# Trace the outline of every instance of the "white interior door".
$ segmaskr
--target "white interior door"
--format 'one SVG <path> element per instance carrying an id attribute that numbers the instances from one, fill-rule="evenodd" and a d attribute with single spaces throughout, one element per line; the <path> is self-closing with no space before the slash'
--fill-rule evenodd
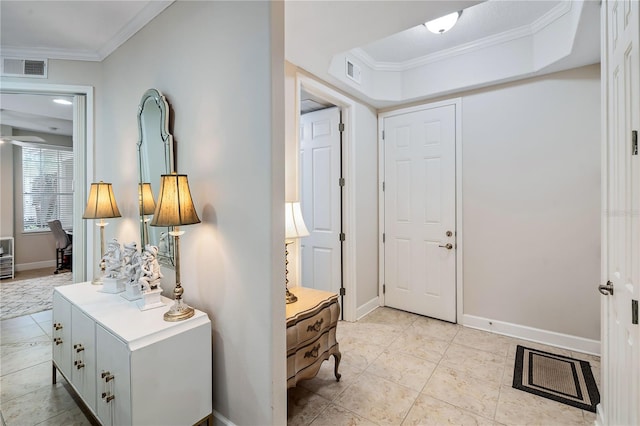
<path id="1" fill-rule="evenodd" d="M 396 308 L 452 322 L 456 321 L 455 167 L 455 105 L 449 105 L 384 118 L 384 265 L 385 305 Z"/>
<path id="2" fill-rule="evenodd" d="M 341 285 L 341 245 L 340 240 L 341 224 L 340 219 L 341 205 L 339 180 L 340 176 L 340 134 L 339 130 L 340 116 L 340 108 L 334 107 L 301 115 L 300 132 L 301 207 L 304 220 L 310 233 L 309 237 L 301 238 L 301 286 L 339 293 Z"/>
<path id="3" fill-rule="evenodd" d="M 613 294 L 603 296 L 602 323 L 602 357 L 603 391 L 601 408 L 602 422 L 606 425 L 640 425 L 640 327 L 633 318 L 634 305 L 640 298 L 640 157 L 634 144 L 633 131 L 640 131 L 640 60 L 638 55 L 640 32 L 640 20 L 639 5 L 637 1 L 606 1 L 602 9 L 603 39 L 603 59 L 605 72 L 603 76 L 605 115 L 605 146 L 603 150 L 603 187 L 605 204 L 603 222 L 603 276 L 613 288 Z"/>

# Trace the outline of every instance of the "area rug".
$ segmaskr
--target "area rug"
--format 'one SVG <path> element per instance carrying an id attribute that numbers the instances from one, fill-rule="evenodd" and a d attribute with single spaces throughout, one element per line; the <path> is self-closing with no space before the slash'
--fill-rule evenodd
<path id="1" fill-rule="evenodd" d="M 514 388 L 588 411 L 596 412 L 596 406 L 600 400 L 600 396 L 589 362 L 517 345 L 513 383 Z"/>
<path id="2" fill-rule="evenodd" d="M 53 288 L 57 286 L 64 285 L 72 283 L 72 272 L 66 272 L 66 273 L 16 281 L 0 281 L 0 320 L 2 320 L 39 312 L 53 308 L 52 307 Z"/>

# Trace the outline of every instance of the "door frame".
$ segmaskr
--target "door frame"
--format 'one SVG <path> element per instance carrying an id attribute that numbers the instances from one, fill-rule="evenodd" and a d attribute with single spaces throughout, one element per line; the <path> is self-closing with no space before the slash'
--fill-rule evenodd
<path id="1" fill-rule="evenodd" d="M 342 211 L 343 231 L 346 237 L 342 249 L 342 263 L 343 285 L 345 290 L 344 303 L 342 307 L 345 321 L 356 322 L 357 308 L 356 266 L 355 221 L 355 160 L 353 142 L 355 138 L 355 101 L 347 97 L 336 90 L 297 70 L 296 75 L 296 152 L 299 152 L 300 142 L 299 128 L 300 110 L 300 90 L 303 88 L 308 92 L 325 100 L 340 108 L 345 129 L 342 133 L 342 160 L 343 176 L 346 183 L 343 188 L 342 203 Z M 299 177 L 299 154 L 296 158 L 296 175 Z M 300 194 L 299 178 L 296 181 L 296 194 Z"/>
<path id="2" fill-rule="evenodd" d="M 90 178 L 93 174 L 94 137 L 94 90 L 93 86 L 55 84 L 23 82 L 3 82 L 1 90 L 4 93 L 57 95 L 74 97 L 73 125 L 74 179 L 74 191 L 73 204 L 74 218 L 73 222 L 74 232 L 73 282 L 81 282 L 87 280 L 87 273 L 93 274 L 93 269 L 87 270 L 88 264 L 86 259 L 93 259 L 94 251 L 94 232 L 88 232 L 87 221 L 82 219 L 82 215 L 86 201 L 87 189 L 90 185 Z"/>
<path id="3" fill-rule="evenodd" d="M 403 108 L 378 114 L 378 156 L 379 160 L 378 179 L 378 185 L 379 249 L 379 306 L 385 306 L 385 296 L 383 290 L 385 271 L 383 234 L 385 221 L 384 198 L 383 184 L 385 175 L 385 143 L 383 138 L 384 118 L 430 109 L 453 105 L 455 109 L 455 183 L 456 265 L 455 282 L 456 288 L 456 323 L 463 324 L 463 246 L 462 194 L 462 98 L 453 98 L 447 100 Z"/>

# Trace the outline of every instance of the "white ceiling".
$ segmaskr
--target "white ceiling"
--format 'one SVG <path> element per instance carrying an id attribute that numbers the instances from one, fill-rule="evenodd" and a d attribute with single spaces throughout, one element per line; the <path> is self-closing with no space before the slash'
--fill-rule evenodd
<path id="1" fill-rule="evenodd" d="M 361 92 L 335 78 L 328 70 L 332 61 L 340 53 L 353 52 L 375 64 L 404 64 L 480 40 L 507 33 L 539 21 L 560 4 L 568 1 L 516 0 L 437 0 L 413 1 L 395 0 L 321 1 L 287 0 L 285 4 L 285 57 L 290 62 L 377 108 L 394 104 L 368 97 Z M 0 47 L 2 56 L 28 58 L 67 59 L 101 61 L 174 1 L 27 1 L 1 0 L 0 5 Z M 555 70 L 597 62 L 600 48 L 593 40 L 598 40 L 599 31 L 589 23 L 581 26 L 581 34 L 591 34 L 592 38 L 582 43 L 576 42 L 576 53 L 580 56 L 548 70 Z M 451 31 L 441 35 L 429 34 L 421 23 L 458 10 L 464 10 L 458 23 Z M 1 122 L 9 117 L 9 105 L 3 96 Z M 29 111 L 37 114 L 35 107 Z"/>
<path id="2" fill-rule="evenodd" d="M 3 56 L 101 61 L 174 1 L 28 1 L 3 0 L 0 3 L 0 37 Z"/>
<path id="3" fill-rule="evenodd" d="M 374 61 L 380 63 L 402 63 L 432 54 L 439 51 L 452 49 L 452 48 L 530 24 L 558 5 L 560 1 L 489 1 L 470 7 L 464 10 L 455 26 L 449 31 L 443 34 L 433 34 L 422 24 L 365 45 L 360 48 Z"/>
<path id="4" fill-rule="evenodd" d="M 73 105 L 63 105 L 53 102 L 54 99 L 64 99 L 70 101 L 74 100 L 70 97 L 53 96 L 47 95 L 15 94 L 0 93 L 0 124 L 23 130 L 71 136 L 73 129 Z"/>

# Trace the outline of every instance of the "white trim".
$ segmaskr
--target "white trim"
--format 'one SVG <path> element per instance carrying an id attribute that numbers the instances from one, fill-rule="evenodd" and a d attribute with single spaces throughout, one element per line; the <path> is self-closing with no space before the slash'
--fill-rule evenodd
<path id="1" fill-rule="evenodd" d="M 383 239 L 385 215 L 384 210 L 384 194 L 382 188 L 385 175 L 384 170 L 384 142 L 382 135 L 384 128 L 384 119 L 413 112 L 453 105 L 455 109 L 455 176 L 456 182 L 455 187 L 456 237 L 456 319 L 458 323 L 462 323 L 464 302 L 463 293 L 463 234 L 463 223 L 462 218 L 463 202 L 462 179 L 462 98 L 452 98 L 452 99 L 390 111 L 378 114 L 378 139 L 379 155 L 378 185 L 379 249 L 379 306 L 385 306 L 385 299 L 383 291 L 384 277 L 384 248 Z"/>
<path id="2" fill-rule="evenodd" d="M 325 100 L 341 108 L 342 114 L 342 121 L 346 127 L 343 133 L 343 175 L 346 183 L 343 190 L 343 231 L 346 236 L 343 248 L 343 269 L 344 285 L 346 293 L 344 306 L 342 306 L 345 321 L 355 321 L 357 312 L 356 259 L 356 248 L 355 233 L 356 229 L 355 216 L 355 195 L 356 191 L 354 146 L 356 125 L 355 114 L 355 101 L 320 82 L 300 72 L 296 72 L 296 89 L 299 94 L 302 87 L 308 92 Z M 296 127 L 296 141 L 298 148 L 300 132 Z M 299 103 L 296 107 L 296 114 L 299 114 Z M 295 175 L 299 176 L 299 169 Z"/>
<path id="3" fill-rule="evenodd" d="M 105 43 L 106 44 L 96 51 L 100 61 L 104 60 L 108 56 L 131 37 L 145 26 L 175 1 L 173 0 L 157 0 L 147 2 L 147 5 L 113 37 Z"/>
<path id="4" fill-rule="evenodd" d="M 157 16 L 165 9 L 172 4 L 175 0 L 158 0 L 147 2 L 146 6 L 124 26 L 110 39 L 106 41 L 104 45 L 97 50 L 81 49 L 39 48 L 29 48 L 14 46 L 2 46 L 3 56 L 12 56 L 17 58 L 30 57 L 64 60 L 92 61 L 101 62 L 120 46 Z"/>
<path id="5" fill-rule="evenodd" d="M 94 88 L 90 86 L 54 84 L 25 82 L 2 82 L 0 92 L 9 93 L 27 93 L 66 95 L 84 95 L 86 99 L 85 127 L 84 132 L 85 136 L 84 151 L 77 145 L 82 142 L 75 137 L 74 144 L 74 170 L 80 171 L 80 176 L 74 177 L 74 220 L 74 253 L 73 282 L 85 281 L 88 273 L 93 273 L 92 264 L 87 271 L 87 259 L 93 259 L 94 249 L 94 231 L 87 232 L 87 221 L 81 220 L 88 187 L 93 179 L 93 156 L 95 139 L 94 132 Z M 81 131 L 75 127 L 82 125 L 74 118 L 74 132 Z M 73 114 L 82 114 L 80 110 Z M 76 156 L 76 148 L 79 152 Z M 78 200 L 82 201 L 79 205 Z"/>
<path id="6" fill-rule="evenodd" d="M 593 340 L 571 335 L 505 322 L 466 314 L 463 317 L 462 324 L 467 327 L 491 332 L 507 336 L 535 342 L 589 354 L 600 355 L 601 347 L 600 341 Z"/>
<path id="7" fill-rule="evenodd" d="M 229 426 L 236 426 L 233 422 L 220 413 L 214 409 L 213 412 L 213 417 L 224 425 Z"/>
<path id="8" fill-rule="evenodd" d="M 361 48 L 355 48 L 349 51 L 349 54 L 358 59 L 374 71 L 385 71 L 400 72 L 405 71 L 439 61 L 451 58 L 459 55 L 481 50 L 493 46 L 509 42 L 524 37 L 531 37 L 544 28 L 570 11 L 572 6 L 570 1 L 562 1 L 544 15 L 531 23 L 466 43 L 447 49 L 442 50 L 420 57 L 400 62 L 389 62 L 377 61 Z"/>
<path id="9" fill-rule="evenodd" d="M 379 307 L 379 297 L 374 297 L 369 301 L 362 305 L 357 308 L 357 311 L 356 320 L 359 320 L 374 310 L 378 307 Z"/>
<path id="10" fill-rule="evenodd" d="M 17 264 L 15 266 L 15 271 L 17 272 L 31 270 L 46 268 L 56 268 L 56 260 L 48 260 L 46 261 L 33 262 L 29 263 Z"/>

